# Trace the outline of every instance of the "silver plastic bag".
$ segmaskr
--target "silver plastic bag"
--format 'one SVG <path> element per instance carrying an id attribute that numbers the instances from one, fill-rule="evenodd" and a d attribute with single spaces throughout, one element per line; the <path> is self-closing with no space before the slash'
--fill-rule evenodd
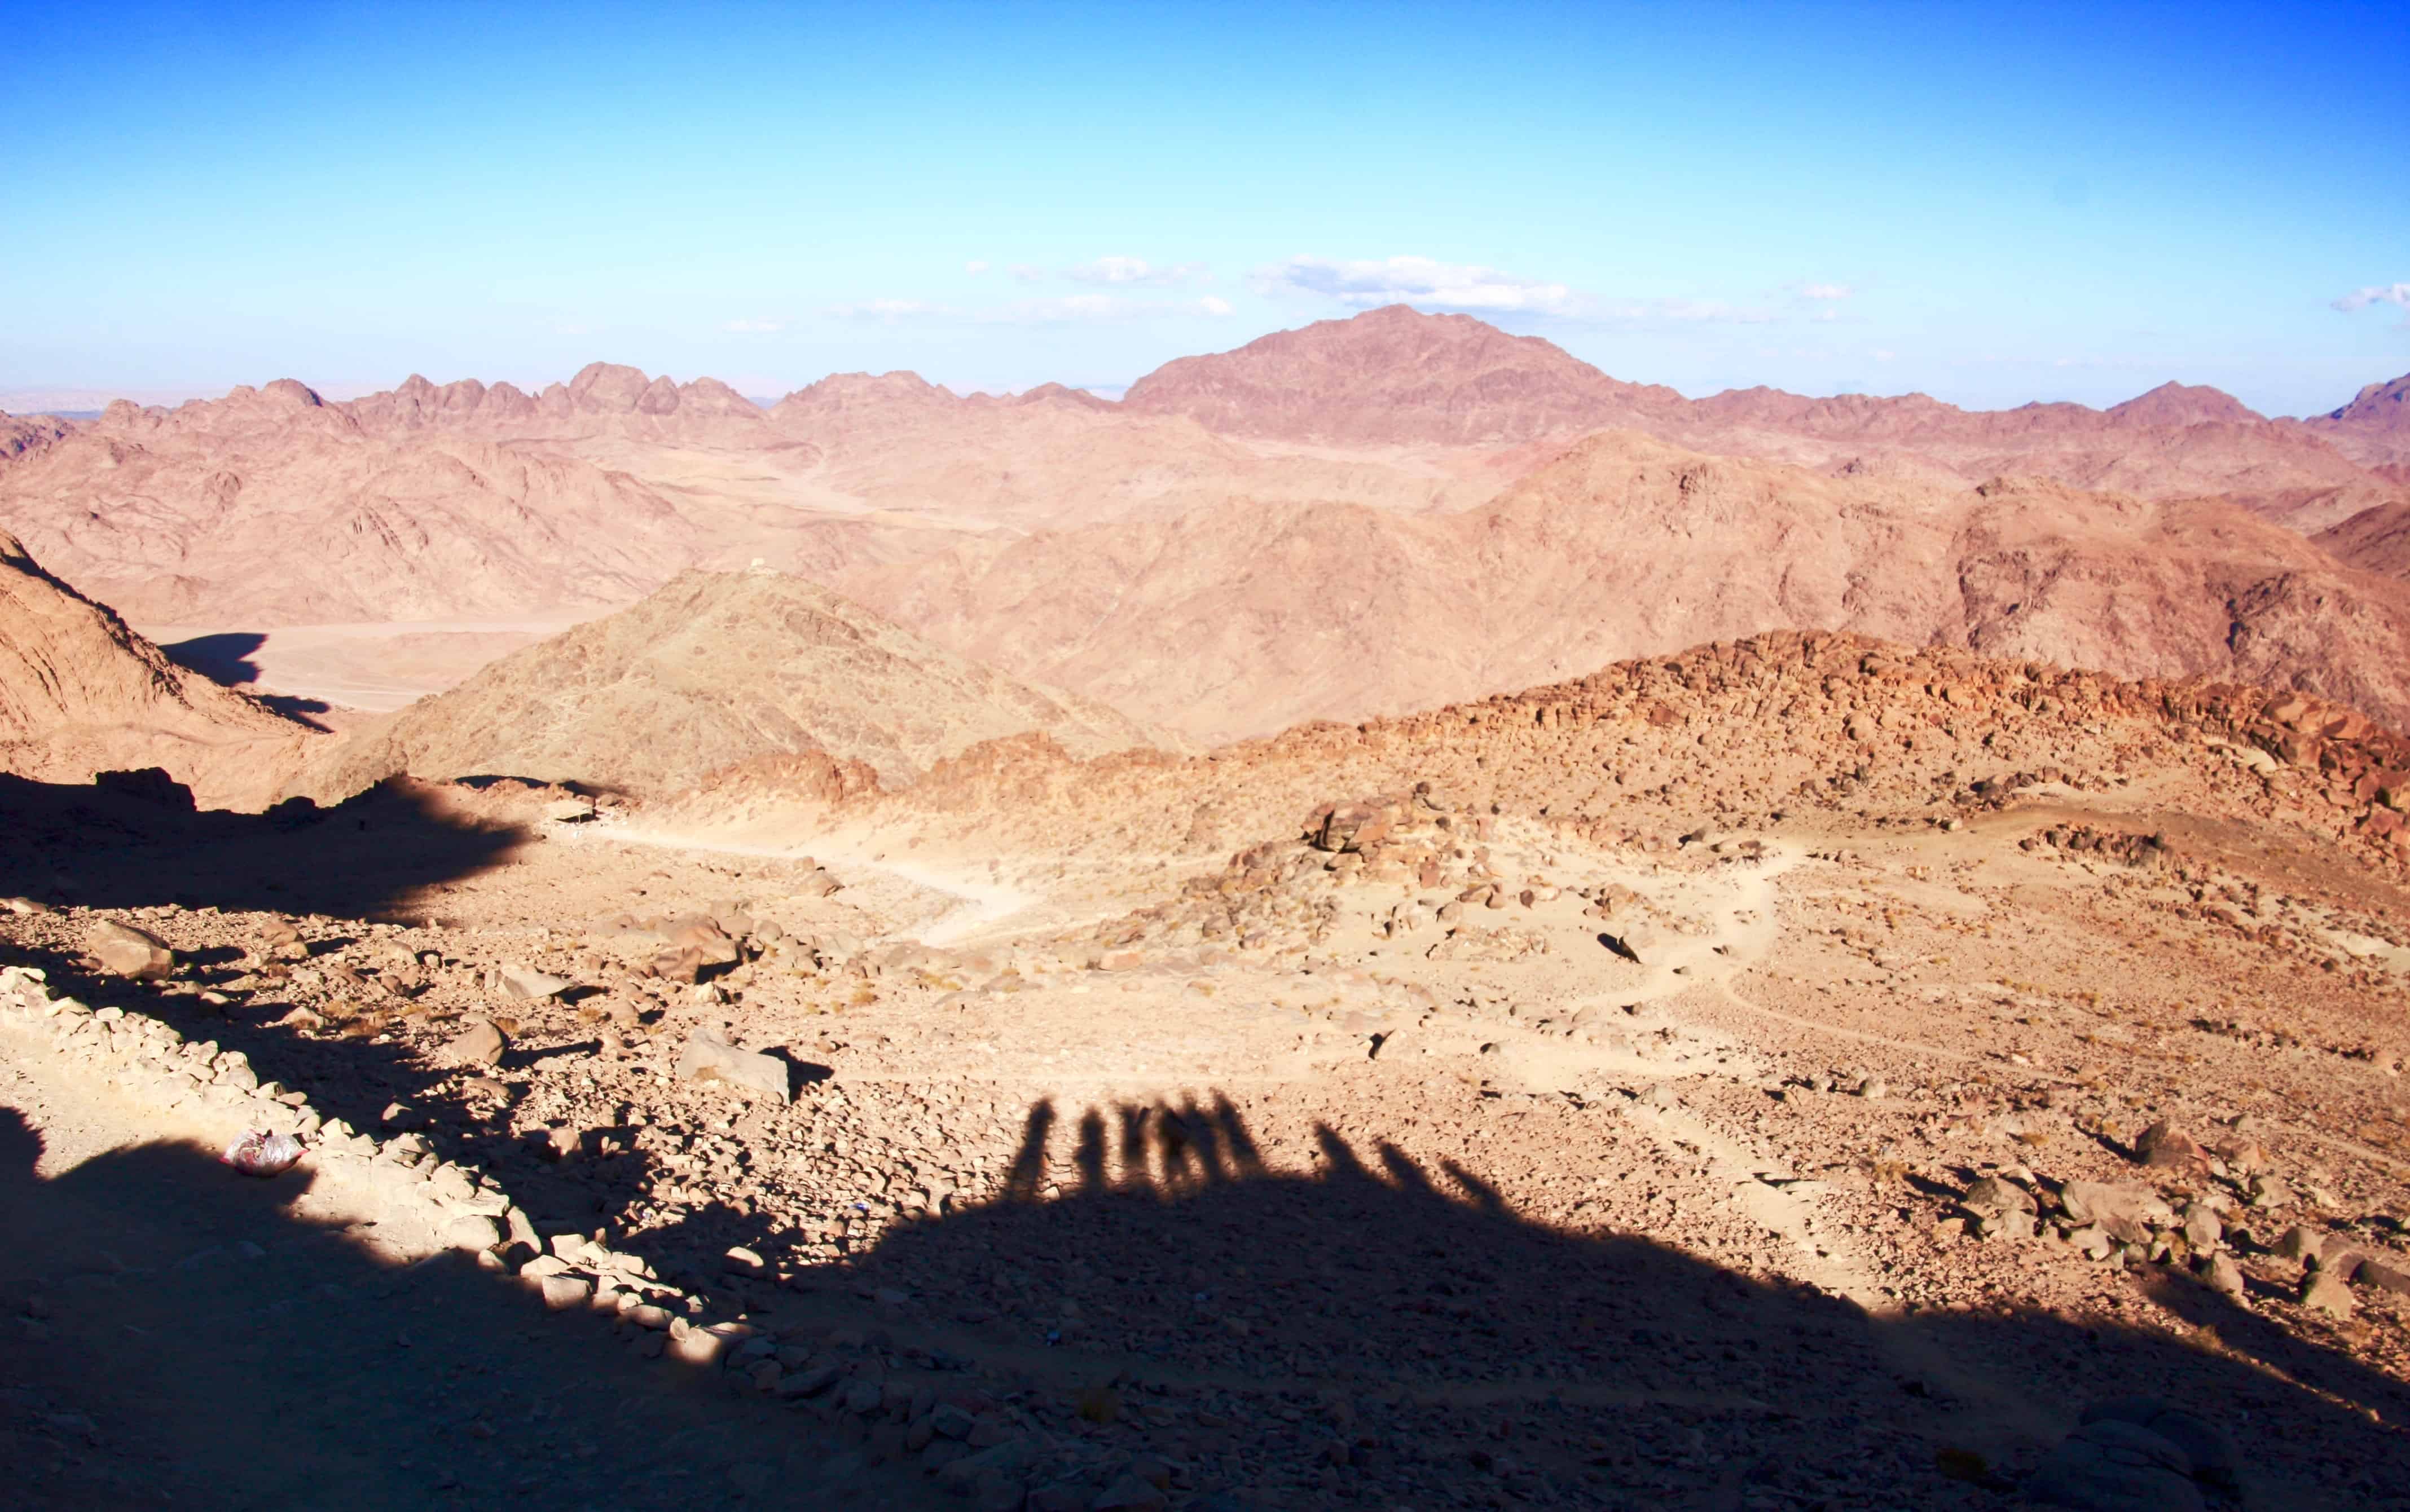
<path id="1" fill-rule="evenodd" d="M 301 1157 L 304 1147 L 298 1136 L 254 1130 L 247 1132 L 228 1147 L 222 1156 L 223 1161 L 242 1174 L 262 1177 L 274 1176 L 291 1168 Z"/>

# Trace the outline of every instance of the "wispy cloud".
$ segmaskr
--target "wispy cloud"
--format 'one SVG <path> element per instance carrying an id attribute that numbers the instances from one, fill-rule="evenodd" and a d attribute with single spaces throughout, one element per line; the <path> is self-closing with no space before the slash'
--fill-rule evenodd
<path id="1" fill-rule="evenodd" d="M 965 263 L 965 272 L 974 276 L 983 274 L 990 270 L 991 265 L 987 260 L 974 259 Z"/>
<path id="2" fill-rule="evenodd" d="M 1591 310 L 1587 317 L 1595 324 L 1639 326 L 1679 326 L 1716 324 L 1760 324 L 1774 323 L 1779 317 L 1771 310 L 1718 300 L 1698 300 L 1683 298 L 1654 298 L 1643 300 L 1627 300 Z"/>
<path id="3" fill-rule="evenodd" d="M 2388 303 L 2410 310 L 2410 282 L 2396 282 L 2389 285 L 2376 285 L 2360 288 L 2332 301 L 2331 308 L 2345 312 L 2356 311 L 2379 303 Z"/>
<path id="4" fill-rule="evenodd" d="M 949 307 L 923 301 L 896 299 L 873 299 L 842 303 L 828 307 L 826 313 L 839 319 L 895 323 L 950 316 L 959 313 Z"/>
<path id="5" fill-rule="evenodd" d="M 891 324 L 946 324 L 999 325 L 1061 325 L 1104 324 L 1165 316 L 1227 316 L 1234 311 L 1227 301 L 1211 295 L 1194 299 L 1140 299 L 1108 292 L 1012 300 L 999 305 L 966 308 L 918 300 L 878 299 L 844 303 L 828 307 L 826 313 L 834 318 Z"/>
<path id="6" fill-rule="evenodd" d="M 1451 264 L 1407 254 L 1382 259 L 1338 260 L 1300 255 L 1256 269 L 1249 280 L 1259 292 L 1272 295 L 1305 295 L 1358 310 L 1392 304 L 1538 324 L 1627 328 L 1677 328 L 1714 324 L 1766 324 L 1780 317 L 1768 310 L 1720 300 L 1681 297 L 1605 298 L 1580 291 L 1562 281 L 1527 277 L 1479 265 Z"/>
<path id="7" fill-rule="evenodd" d="M 1227 316 L 1233 308 L 1225 300 L 1211 295 L 1194 299 L 1137 299 L 1111 294 L 1082 294 L 1057 297 L 1019 300 L 994 310 L 979 312 L 975 317 L 991 323 L 1041 324 L 1105 323 L 1165 316 L 1191 315 Z"/>
<path id="8" fill-rule="evenodd" d="M 1795 308 L 1808 311 L 1807 319 L 1818 323 L 1829 324 L 1856 319 L 1843 314 L 1843 306 L 1855 295 L 1856 291 L 1849 284 L 1810 280 L 1802 280 L 1784 286 Z"/>
<path id="9" fill-rule="evenodd" d="M 783 330 L 785 323 L 781 321 L 756 319 L 738 319 L 724 323 L 720 328 L 726 332 L 739 334 L 771 334 Z"/>
<path id="10" fill-rule="evenodd" d="M 1202 264 L 1187 263 L 1166 266 L 1153 264 L 1142 258 L 1109 255 L 1067 268 L 1062 276 L 1073 281 L 1087 284 L 1163 287 L 1211 281 L 1211 274 Z"/>
<path id="11" fill-rule="evenodd" d="M 1250 280 L 1262 293 L 1313 295 L 1359 310 L 1401 303 L 1451 310 L 1557 314 L 1574 314 L 1584 301 L 1565 283 L 1517 276 L 1483 266 L 1448 264 L 1419 256 L 1396 256 L 1385 259 L 1338 260 L 1301 255 L 1256 269 Z"/>

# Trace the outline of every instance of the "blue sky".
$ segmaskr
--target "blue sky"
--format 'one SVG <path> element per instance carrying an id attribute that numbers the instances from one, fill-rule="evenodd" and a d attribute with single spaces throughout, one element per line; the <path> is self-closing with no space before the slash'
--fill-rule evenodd
<path id="1" fill-rule="evenodd" d="M 1124 383 L 1162 361 L 1398 297 L 1546 336 L 1619 376 L 1703 393 L 1761 382 L 1808 393 L 1925 391 L 1966 405 L 2117 400 L 2170 378 L 2218 384 L 2271 413 L 2323 410 L 2410 367 L 2410 174 L 2401 151 L 2410 23 L 2390 7 L 463 7 L 141 6 L 4 15 L 12 56 L 0 107 L 11 181 L 0 230 L 0 387 L 206 393 L 289 374 L 338 394 L 388 385 L 411 371 L 541 384 L 598 357 L 776 395 L 831 371 L 910 367 L 957 387 Z"/>

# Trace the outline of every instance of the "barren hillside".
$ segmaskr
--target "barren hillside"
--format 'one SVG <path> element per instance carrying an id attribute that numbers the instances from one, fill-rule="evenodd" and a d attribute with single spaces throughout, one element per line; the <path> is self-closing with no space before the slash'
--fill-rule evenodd
<path id="1" fill-rule="evenodd" d="M 1976 489 L 1702 456 L 1627 432 L 1590 437 L 1478 510 L 1442 518 L 1408 519 L 1346 507 L 1227 506 L 1173 518 L 968 543 L 936 560 L 855 570 L 832 579 L 845 591 L 934 640 L 1207 740 L 1263 732 L 1298 720 L 1401 712 L 1697 641 L 1780 628 L 1822 627 L 2040 655 L 2135 675 L 2232 675 L 2352 698 L 2393 718 L 2409 712 L 2410 597 L 2394 581 L 2347 569 L 2294 533 L 2216 500 L 2154 502 L 2012 479 Z"/>
<path id="2" fill-rule="evenodd" d="M 0 533 L 0 770 L 49 782 L 87 783 L 95 772 L 159 768 L 193 789 L 196 799 L 207 807 L 261 807 L 312 743 L 330 739 L 248 698 L 178 668 L 107 607 L 92 601 L 43 569 L 15 539 Z"/>
<path id="3" fill-rule="evenodd" d="M 1028 685 L 918 640 L 856 605 L 798 579 L 761 569 L 738 574 L 685 572 L 632 608 L 582 625 L 496 661 L 461 684 L 363 728 L 297 781 L 294 790 L 337 799 L 397 772 L 429 778 L 501 775 L 654 792 L 690 785 L 720 768 L 764 756 L 821 752 L 901 787 L 934 761 L 985 740 L 1037 730 L 1084 755 L 1149 744 L 1145 730 L 1106 708 Z"/>

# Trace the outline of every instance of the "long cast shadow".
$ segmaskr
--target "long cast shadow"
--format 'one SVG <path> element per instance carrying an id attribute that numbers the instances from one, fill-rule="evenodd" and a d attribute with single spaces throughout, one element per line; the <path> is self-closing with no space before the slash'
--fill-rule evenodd
<path id="1" fill-rule="evenodd" d="M 364 920 L 422 917 L 439 906 L 442 886 L 501 865 L 524 837 L 514 826 L 484 821 L 447 802 L 443 785 L 393 779 L 328 809 L 297 800 L 262 814 L 193 810 L 190 793 L 159 773 L 106 773 L 92 785 L 48 784 L 0 773 L 0 891 L 54 903 L 115 909 L 159 904 L 314 914 Z"/>
<path id="2" fill-rule="evenodd" d="M 1367 1159 L 1326 1127 L 1313 1174 L 1268 1170 L 1237 1110 L 1218 1097 L 1200 1103 L 1087 1109 L 1064 1130 L 1051 1102 L 1036 1105 L 999 1201 L 905 1223 L 841 1268 L 791 1259 L 797 1286 L 912 1299 L 887 1320 L 896 1346 L 1019 1371 L 1050 1428 L 1182 1465 L 1186 1490 L 1296 1505 L 1519 1502 L 1640 1507 L 1996 1505 L 2088 1403 L 2144 1395 L 2226 1428 L 2261 1485 L 2249 1506 L 2401 1506 L 2410 1389 L 2346 1355 L 2291 1339 L 2285 1367 L 2314 1377 L 2316 1390 L 2156 1329 L 2088 1326 L 2046 1313 L 1967 1312 L 1880 1318 L 1819 1289 L 1742 1275 L 1640 1233 L 1568 1231 L 1519 1217 L 1497 1191 L 1450 1163 L 1434 1172 L 1385 1142 Z M 755 1217 L 709 1207 L 638 1241 L 675 1252 L 745 1240 L 775 1258 L 795 1238 Z M 2236 1340 L 2265 1325 L 2179 1275 L 2148 1284 L 2185 1289 L 2185 1307 Z M 1111 1383 L 1122 1405 L 1092 1422 L 1099 1383 Z M 1096 1477 L 1067 1490 L 1065 1506 L 1102 1489 Z"/>
<path id="3" fill-rule="evenodd" d="M 451 1254 L 410 1264 L 380 1252 L 372 1230 L 302 1219 L 292 1207 L 310 1188 L 306 1168 L 268 1182 L 240 1176 L 192 1145 L 157 1143 L 107 1151 L 44 1180 L 41 1145 L 16 1108 L 0 1112 L 0 1291 L 10 1314 L 0 1335 L 0 1504 L 35 1512 L 165 1506 L 305 1512 L 335 1505 L 389 1512 L 439 1508 L 908 1507 L 941 1504 L 936 1489 L 909 1475 L 877 1470 L 836 1434 L 719 1376 L 641 1361 L 605 1318 L 586 1315 L 544 1316 L 526 1291 Z"/>

